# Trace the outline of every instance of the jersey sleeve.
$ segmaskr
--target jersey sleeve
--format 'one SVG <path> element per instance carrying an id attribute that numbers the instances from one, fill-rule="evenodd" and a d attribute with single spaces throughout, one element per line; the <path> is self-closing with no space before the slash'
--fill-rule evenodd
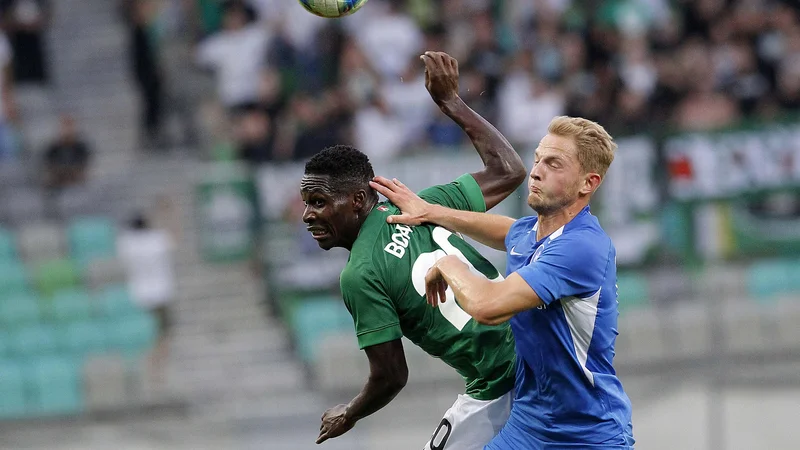
<path id="1" fill-rule="evenodd" d="M 506 249 L 510 250 L 517 242 L 522 237 L 529 231 L 535 222 L 535 218 L 525 217 L 516 220 L 509 229 L 506 235 L 504 243 Z"/>
<path id="2" fill-rule="evenodd" d="M 422 190 L 418 194 L 421 198 L 430 203 L 445 206 L 453 209 L 480 212 L 486 212 L 486 207 L 485 200 L 480 187 L 471 174 L 464 174 L 452 182 L 447 184 L 434 186 Z"/>
<path id="3" fill-rule="evenodd" d="M 548 305 L 557 300 L 568 297 L 586 298 L 595 294 L 603 284 L 611 260 L 610 241 L 604 240 L 591 240 L 590 238 L 573 235 L 566 235 L 555 239 L 545 246 L 541 254 L 527 265 L 523 267 L 516 272 L 525 280 L 536 293 L 544 304 Z"/>
<path id="4" fill-rule="evenodd" d="M 380 344 L 401 338 L 402 333 L 397 312 L 393 303 L 377 275 L 372 270 L 345 270 L 340 279 L 340 286 L 345 304 L 353 317 L 359 348 L 363 349 L 367 347 Z"/>

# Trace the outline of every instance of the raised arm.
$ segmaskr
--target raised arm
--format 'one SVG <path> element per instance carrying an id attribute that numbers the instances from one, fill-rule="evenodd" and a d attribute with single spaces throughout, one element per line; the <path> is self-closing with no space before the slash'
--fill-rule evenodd
<path id="1" fill-rule="evenodd" d="M 372 414 L 387 405 L 405 386 L 408 376 L 408 369 L 401 340 L 398 339 L 364 348 L 370 363 L 370 374 L 367 382 L 358 395 L 348 405 L 339 405 L 327 410 L 322 417 L 322 423 L 319 436 L 316 441 L 317 445 L 328 439 L 339 436 L 350 430 L 357 421 Z"/>
<path id="2" fill-rule="evenodd" d="M 458 95 L 458 61 L 444 52 L 426 52 L 421 58 L 425 64 L 426 86 L 431 96 L 442 112 L 448 116 L 465 131 L 484 163 L 484 168 L 472 174 L 479 185 L 484 196 L 487 210 L 495 206 L 512 193 L 525 180 L 526 170 L 521 158 L 502 134 L 492 125 L 468 106 Z"/>
<path id="3" fill-rule="evenodd" d="M 402 211 L 401 215 L 389 216 L 386 222 L 415 226 L 424 223 L 433 223 L 444 227 L 452 231 L 462 233 L 485 245 L 498 250 L 505 251 L 505 239 L 508 232 L 515 220 L 509 217 L 499 215 L 451 209 L 440 205 L 431 204 L 422 199 L 397 179 L 390 180 L 380 176 L 375 178 L 369 185 L 374 189 L 385 196 Z"/>

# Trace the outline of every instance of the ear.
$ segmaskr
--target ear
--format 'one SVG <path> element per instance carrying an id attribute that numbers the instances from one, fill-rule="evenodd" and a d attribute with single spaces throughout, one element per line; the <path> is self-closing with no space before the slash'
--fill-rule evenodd
<path id="1" fill-rule="evenodd" d="M 354 211 L 360 211 L 364 206 L 366 202 L 367 196 L 367 192 L 363 189 L 358 189 L 353 195 L 352 204 L 353 202 L 353 207 Z"/>
<path id="2" fill-rule="evenodd" d="M 592 195 L 599 187 L 602 182 L 602 178 L 599 174 L 595 173 L 590 173 L 585 176 L 584 181 L 579 193 L 583 195 Z"/>

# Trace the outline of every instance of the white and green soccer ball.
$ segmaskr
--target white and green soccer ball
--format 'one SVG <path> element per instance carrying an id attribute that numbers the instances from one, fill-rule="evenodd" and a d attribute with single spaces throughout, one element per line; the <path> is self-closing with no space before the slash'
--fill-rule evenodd
<path id="1" fill-rule="evenodd" d="M 300 4 L 308 11 L 316 15 L 327 18 L 337 18 L 349 15 L 360 9 L 368 0 L 299 0 Z"/>

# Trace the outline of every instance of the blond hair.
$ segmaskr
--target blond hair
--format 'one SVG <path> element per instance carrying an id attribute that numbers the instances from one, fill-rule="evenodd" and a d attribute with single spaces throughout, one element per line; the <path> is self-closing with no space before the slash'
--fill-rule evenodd
<path id="1" fill-rule="evenodd" d="M 578 159 L 584 171 L 588 173 L 596 173 L 603 177 L 613 160 L 617 146 L 613 139 L 602 126 L 595 122 L 586 119 L 566 116 L 558 116 L 551 121 L 548 128 L 549 133 L 558 136 L 572 138 L 576 146 Z"/>

